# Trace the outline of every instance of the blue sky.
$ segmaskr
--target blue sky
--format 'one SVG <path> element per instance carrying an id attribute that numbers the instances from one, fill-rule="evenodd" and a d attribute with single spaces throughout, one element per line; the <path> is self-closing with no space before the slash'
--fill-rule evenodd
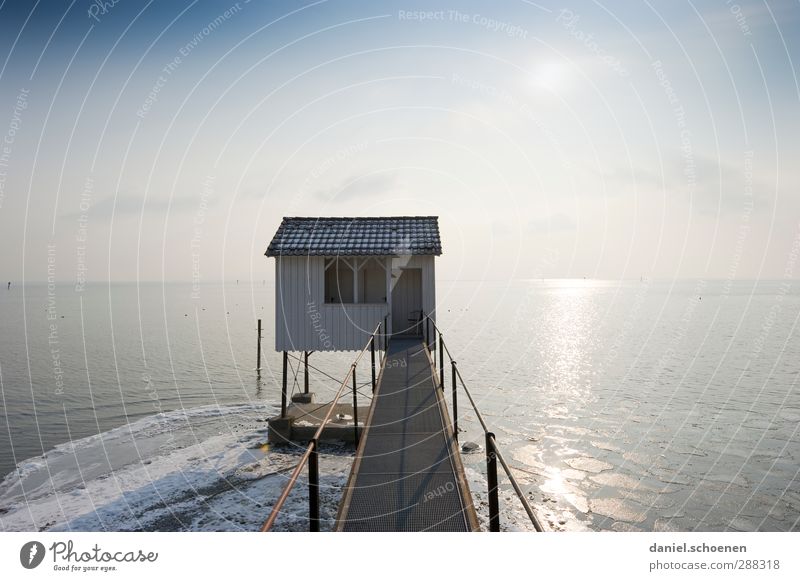
<path id="1" fill-rule="evenodd" d="M 799 1 L 499 2 L 151 2 L 3 2 L 0 6 L 0 238 L 0 272 L 9 280 L 44 280 L 50 255 L 57 280 L 188 280 L 199 273 L 202 280 L 271 278 L 272 265 L 262 254 L 283 215 L 440 215 L 444 246 L 439 273 L 442 278 L 645 277 L 770 278 L 795 277 L 800 218 L 798 45 Z"/>

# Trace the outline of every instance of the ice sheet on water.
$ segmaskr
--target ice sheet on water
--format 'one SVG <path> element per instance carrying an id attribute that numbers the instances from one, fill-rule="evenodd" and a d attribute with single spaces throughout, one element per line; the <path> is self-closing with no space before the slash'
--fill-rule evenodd
<path id="1" fill-rule="evenodd" d="M 58 445 L 44 454 L 19 463 L 16 470 L 6 476 L 0 484 L 0 508 L 23 499 L 30 501 L 44 495 L 82 485 L 84 481 L 100 477 L 134 463 L 146 463 L 154 456 L 162 455 L 170 450 L 196 442 L 211 433 L 229 432 L 239 427 L 241 422 L 269 415 L 272 409 L 260 404 L 212 405 L 176 410 L 152 415 L 101 433 Z"/>
<path id="2" fill-rule="evenodd" d="M 261 405 L 245 405 L 209 406 L 154 415 L 104 433 L 59 446 L 42 456 L 25 461 L 0 484 L 0 530 L 256 530 L 269 512 L 263 500 L 276 498 L 285 483 L 285 473 L 296 464 L 299 448 L 289 446 L 276 450 L 266 445 L 266 424 L 262 421 L 273 411 Z M 347 452 L 324 455 L 323 463 L 329 465 L 328 488 L 340 489 L 350 463 Z M 243 514 L 250 514 L 250 521 L 243 520 Z M 253 495 L 253 486 L 258 486 L 258 493 Z"/>

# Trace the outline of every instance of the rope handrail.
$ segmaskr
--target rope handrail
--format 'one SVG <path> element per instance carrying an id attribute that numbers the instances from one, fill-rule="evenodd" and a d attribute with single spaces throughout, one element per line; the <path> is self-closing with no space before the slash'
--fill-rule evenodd
<path id="1" fill-rule="evenodd" d="M 303 468 L 315 453 L 312 471 L 317 472 L 316 459 L 316 450 L 320 436 L 329 420 L 336 404 L 340 398 L 348 382 L 352 377 L 355 384 L 355 371 L 358 363 L 365 352 L 375 341 L 375 336 L 381 332 L 382 323 L 378 323 L 367 342 L 351 365 L 347 373 L 341 382 L 338 390 L 326 414 L 292 473 L 282 493 L 273 507 L 269 516 L 261 528 L 261 532 L 269 531 L 272 527 L 296 482 Z M 318 483 L 312 486 L 318 487 Z M 355 429 L 359 429 L 356 424 Z"/>
<path id="2" fill-rule="evenodd" d="M 483 429 L 484 433 L 489 433 L 490 431 L 472 396 L 471 392 L 467 388 L 459 369 L 458 370 L 457 363 L 455 366 L 455 371 L 460 383 L 470 402 Z M 451 359 L 451 365 L 455 361 Z"/>
<path id="3" fill-rule="evenodd" d="M 529 503 L 497 444 L 495 435 L 489 429 L 476 403 L 463 378 L 456 362 L 446 345 L 443 338 L 443 332 L 429 315 L 425 314 L 426 330 L 428 322 L 432 325 L 435 332 L 439 334 L 440 358 L 440 386 L 444 390 L 443 363 L 440 353 L 446 353 L 450 362 L 453 375 L 453 405 L 454 409 L 453 418 L 453 429 L 454 437 L 457 437 L 456 378 L 466 394 L 486 437 L 487 451 L 487 467 L 499 460 L 518 498 L 537 532 L 543 532 L 543 527 Z M 494 499 L 490 498 L 490 527 L 494 530 L 499 530 L 499 510 L 497 504 L 496 485 L 496 470 L 494 478 L 490 478 L 490 497 L 494 491 Z M 429 348 L 429 338 L 426 334 L 425 346 Z"/>

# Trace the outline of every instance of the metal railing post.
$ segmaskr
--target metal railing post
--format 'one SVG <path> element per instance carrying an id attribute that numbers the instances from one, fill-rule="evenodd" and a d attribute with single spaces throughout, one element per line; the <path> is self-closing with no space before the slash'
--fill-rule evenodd
<path id="1" fill-rule="evenodd" d="M 424 328 L 425 342 L 426 347 L 430 352 L 429 327 L 429 319 L 428 315 L 425 315 L 425 330 Z"/>
<path id="2" fill-rule="evenodd" d="M 354 434 L 354 442 L 357 447 L 359 443 L 358 420 L 357 393 L 356 366 L 354 363 L 351 367 L 352 380 L 353 392 L 353 412 Z"/>
<path id="3" fill-rule="evenodd" d="M 444 389 L 445 382 L 444 377 L 444 342 L 442 333 L 440 331 L 439 336 L 439 372 L 440 387 L 443 391 Z"/>
<path id="4" fill-rule="evenodd" d="M 319 477 L 318 454 L 318 443 L 317 439 L 311 439 L 311 452 L 308 463 L 309 479 L 309 510 L 310 514 L 309 529 L 312 532 L 319 532 L 320 528 L 319 499 Z"/>
<path id="5" fill-rule="evenodd" d="M 489 501 L 489 512 L 490 516 L 489 523 L 489 528 L 490 532 L 500 532 L 499 521 L 499 505 L 498 488 L 497 465 L 497 458 L 495 450 L 495 435 L 491 432 L 486 432 L 486 452 L 488 493 Z"/>
<path id="6" fill-rule="evenodd" d="M 458 440 L 458 419 L 457 396 L 457 382 L 456 361 L 452 360 L 451 362 L 452 382 L 452 395 L 453 417 L 453 434 L 456 441 Z"/>
<path id="7" fill-rule="evenodd" d="M 372 335 L 371 344 L 371 368 L 372 386 L 372 390 L 374 394 L 376 387 L 376 377 L 375 354 L 375 335 Z"/>
<path id="8" fill-rule="evenodd" d="M 282 367 L 283 371 L 282 376 L 281 409 L 281 417 L 285 418 L 287 414 L 287 383 L 288 353 L 287 351 L 283 351 L 283 363 Z"/>

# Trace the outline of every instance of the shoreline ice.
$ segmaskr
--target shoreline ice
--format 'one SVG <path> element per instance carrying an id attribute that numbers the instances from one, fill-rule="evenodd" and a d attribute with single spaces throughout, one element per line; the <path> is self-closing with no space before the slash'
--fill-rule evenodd
<path id="1" fill-rule="evenodd" d="M 270 506 L 285 485 L 285 475 L 296 463 L 301 448 L 291 446 L 271 447 L 266 444 L 267 434 L 265 419 L 271 410 L 269 406 L 244 404 L 232 406 L 207 406 L 149 416 L 107 432 L 60 445 L 41 456 L 24 461 L 0 483 L 0 531 L 80 530 L 91 531 L 191 530 L 202 531 L 257 530 L 269 514 Z M 323 527 L 331 525 L 349 469 L 352 451 L 344 446 L 325 445 L 321 459 Z M 278 524 L 278 530 L 302 530 L 307 510 L 303 482 L 299 482 Z"/>

